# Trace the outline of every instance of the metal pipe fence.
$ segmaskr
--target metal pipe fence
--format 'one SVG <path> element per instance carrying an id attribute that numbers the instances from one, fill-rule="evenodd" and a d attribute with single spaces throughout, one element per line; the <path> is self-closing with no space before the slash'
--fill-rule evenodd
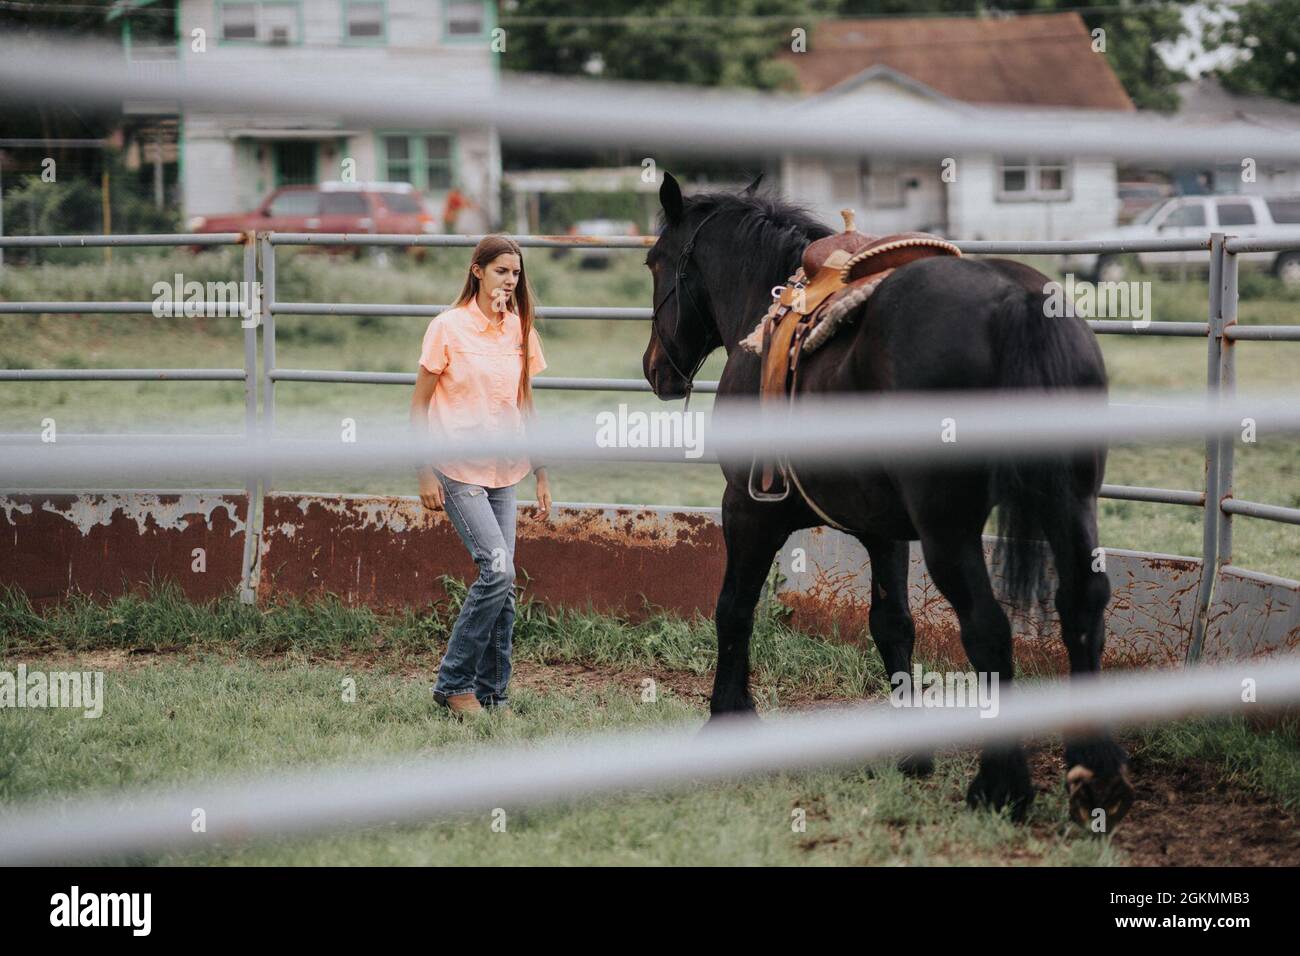
<path id="1" fill-rule="evenodd" d="M 370 235 L 269 233 L 256 234 L 0 237 L 0 246 L 36 248 L 86 246 L 243 246 L 242 279 L 255 289 L 260 276 L 261 300 L 250 304 L 258 313 L 244 328 L 244 369 L 0 370 L 0 381 L 175 380 L 242 380 L 245 392 L 245 436 L 274 434 L 277 383 L 294 382 L 412 385 L 415 374 L 280 368 L 276 348 L 277 315 L 323 315 L 433 317 L 451 308 L 450 304 L 421 305 L 380 303 L 280 302 L 276 290 L 276 247 L 303 246 L 473 247 L 481 235 Z M 1235 393 L 1235 341 L 1300 341 L 1300 325 L 1239 326 L 1237 308 L 1238 254 L 1300 250 L 1300 241 L 1227 237 L 1218 232 L 1204 239 L 1174 239 L 1081 241 L 970 241 L 957 243 L 964 253 L 1011 255 L 1127 254 L 1146 252 L 1206 252 L 1209 269 L 1207 322 L 1155 322 L 1142 326 L 1130 321 L 1089 319 L 1087 324 L 1098 334 L 1204 337 L 1207 342 L 1206 392 L 1211 399 Z M 1232 516 L 1236 515 L 1300 525 L 1300 509 L 1239 499 L 1233 496 L 1234 442 L 1212 435 L 1206 442 L 1204 491 L 1107 484 L 1101 489 L 1104 498 L 1203 508 L 1202 576 L 1190 657 L 1198 658 L 1216 577 L 1232 558 Z M 0 302 L 0 313 L 77 313 L 129 314 L 153 311 L 152 302 Z M 257 499 L 273 487 L 270 471 L 246 475 L 249 504 L 242 589 L 245 600 L 253 600 Z M 523 247 L 643 249 L 654 243 L 654 237 L 523 236 L 517 240 Z M 540 308 L 539 315 L 546 320 L 651 320 L 651 308 L 561 307 Z M 639 379 L 540 377 L 534 384 L 539 389 L 650 392 L 649 384 Z M 231 303 L 203 303 L 204 314 L 239 315 Z M 256 325 L 262 325 L 261 368 L 257 364 Z M 717 381 L 700 381 L 696 392 L 716 392 Z"/>

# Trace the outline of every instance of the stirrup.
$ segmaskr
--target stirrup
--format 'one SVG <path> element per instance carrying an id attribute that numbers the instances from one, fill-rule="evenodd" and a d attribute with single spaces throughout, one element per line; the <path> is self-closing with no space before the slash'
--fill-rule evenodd
<path id="1" fill-rule="evenodd" d="M 782 492 L 765 492 L 755 486 L 755 471 L 759 465 L 759 460 L 756 456 L 752 461 L 748 481 L 748 492 L 752 500 L 763 502 L 779 502 L 785 500 L 790 494 L 790 482 L 778 465 L 775 469 L 775 474 L 780 475 L 783 486 Z"/>

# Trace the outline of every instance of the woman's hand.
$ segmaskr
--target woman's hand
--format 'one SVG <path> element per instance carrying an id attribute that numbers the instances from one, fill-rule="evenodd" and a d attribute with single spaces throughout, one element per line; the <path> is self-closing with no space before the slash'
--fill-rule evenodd
<path id="1" fill-rule="evenodd" d="M 537 485 L 537 515 L 544 516 L 549 512 L 552 502 L 548 476 L 545 469 L 541 469 L 536 473 Z"/>
<path id="2" fill-rule="evenodd" d="M 438 511 L 443 509 L 444 503 L 444 494 L 442 485 L 436 476 L 429 469 L 421 469 L 419 473 L 419 494 L 422 505 L 430 511 Z"/>

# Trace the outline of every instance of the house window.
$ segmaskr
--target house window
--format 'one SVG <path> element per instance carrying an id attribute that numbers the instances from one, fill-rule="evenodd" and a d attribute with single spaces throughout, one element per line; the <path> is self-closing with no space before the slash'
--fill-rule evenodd
<path id="1" fill-rule="evenodd" d="M 347 42 L 365 43 L 383 43 L 385 39 L 385 3 L 381 0 L 343 0 L 344 38 Z"/>
<path id="2" fill-rule="evenodd" d="M 451 187 L 453 176 L 453 137 L 447 134 L 398 134 L 383 134 L 382 141 L 385 163 L 385 178 L 391 182 L 405 182 L 424 192 L 445 191 Z"/>
<path id="3" fill-rule="evenodd" d="M 483 37 L 486 33 L 485 4 L 479 0 L 445 0 L 444 29 L 444 37 L 448 39 L 470 39 Z"/>
<path id="4" fill-rule="evenodd" d="M 222 32 L 221 36 L 223 40 L 240 40 L 255 41 L 257 37 L 257 5 L 254 3 L 224 4 L 221 9 L 222 23 Z"/>
<path id="5" fill-rule="evenodd" d="M 903 180 L 899 168 L 892 163 L 864 162 L 860 165 L 860 193 L 867 208 L 876 209 L 902 208 L 905 204 Z"/>
<path id="6" fill-rule="evenodd" d="M 219 0 L 219 14 L 222 42 L 262 43 L 270 45 L 288 45 L 301 43 L 301 9 L 300 0 Z"/>
<path id="7" fill-rule="evenodd" d="M 1071 198 L 1068 174 L 1068 162 L 1062 159 L 1029 157 L 1006 158 L 1000 163 L 998 198 L 1004 201 L 1031 200 L 1062 200 Z"/>

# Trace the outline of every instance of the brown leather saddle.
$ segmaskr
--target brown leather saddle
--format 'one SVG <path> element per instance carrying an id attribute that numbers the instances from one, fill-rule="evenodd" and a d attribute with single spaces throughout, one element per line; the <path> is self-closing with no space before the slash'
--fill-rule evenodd
<path id="1" fill-rule="evenodd" d="M 961 255 L 955 244 L 929 233 L 909 232 L 880 236 L 863 234 L 855 231 L 853 210 L 841 210 L 845 231 L 814 241 L 804 250 L 801 267 L 784 285 L 773 288 L 773 301 L 762 322 L 760 402 L 776 412 L 789 401 L 797 374 L 800 355 L 822 345 L 892 271 L 924 257 Z M 756 457 L 750 471 L 749 492 L 754 500 L 779 501 L 789 496 L 789 465 L 782 459 L 761 460 Z M 755 475 L 760 471 L 760 480 L 756 488 Z"/>

